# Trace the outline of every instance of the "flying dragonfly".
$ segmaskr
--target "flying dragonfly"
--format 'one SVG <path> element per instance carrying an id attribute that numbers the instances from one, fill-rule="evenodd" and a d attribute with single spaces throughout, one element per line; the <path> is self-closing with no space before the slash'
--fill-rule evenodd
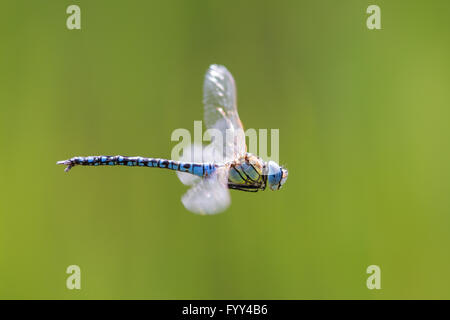
<path id="1" fill-rule="evenodd" d="M 253 154 L 247 153 L 244 130 L 237 111 L 235 82 L 231 74 L 223 65 L 211 65 L 206 73 L 203 87 L 204 121 L 208 129 L 215 130 L 217 134 L 211 138 L 211 143 L 205 146 L 193 144 L 183 150 L 183 154 L 179 160 L 171 160 L 136 156 L 132 157 L 124 156 L 98 156 L 78 157 L 56 162 L 60 165 L 66 165 L 66 172 L 76 165 L 88 166 L 114 165 L 162 168 L 176 171 L 180 180 L 191 187 L 182 197 L 182 202 L 185 207 L 192 212 L 202 214 L 214 214 L 225 210 L 230 205 L 230 198 L 229 189 L 252 192 L 264 190 L 268 187 L 272 190 L 279 190 L 287 180 L 288 171 L 273 161 L 267 162 Z"/>

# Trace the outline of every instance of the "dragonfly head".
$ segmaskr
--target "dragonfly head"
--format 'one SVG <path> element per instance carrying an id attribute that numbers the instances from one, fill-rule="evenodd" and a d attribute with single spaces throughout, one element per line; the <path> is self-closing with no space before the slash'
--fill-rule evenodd
<path id="1" fill-rule="evenodd" d="M 272 161 L 269 161 L 267 165 L 268 170 L 267 175 L 267 181 L 268 185 L 271 190 L 277 190 L 281 189 L 281 188 L 286 181 L 288 176 L 288 170 L 282 167 L 281 167 L 276 163 Z"/>

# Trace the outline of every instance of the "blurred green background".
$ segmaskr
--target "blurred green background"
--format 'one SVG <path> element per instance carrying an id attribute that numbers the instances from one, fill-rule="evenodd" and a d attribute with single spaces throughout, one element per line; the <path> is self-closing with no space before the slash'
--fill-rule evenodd
<path id="1" fill-rule="evenodd" d="M 449 127 L 450 87 L 449 1 L 324 1 L 169 1 L 5 0 L 1 4 L 0 23 L 0 298 L 122 299 L 337 299 L 450 298 L 450 212 Z M 117 154 L 168 157 L 175 143 L 169 138 L 175 128 L 193 129 L 193 120 L 202 120 L 202 86 L 204 73 L 212 62 L 226 65 L 237 81 L 239 113 L 246 128 L 280 128 L 280 162 L 289 168 L 289 178 L 282 191 L 256 193 L 232 192 L 232 205 L 226 212 L 213 216 L 197 216 L 185 210 L 179 199 L 186 189 L 172 172 L 139 168 L 76 168 L 68 174 L 54 162 L 78 155 Z M 67 290 L 65 269 L 73 263 L 81 267 L 82 290 Z M 366 29 L 366 8 L 371 4 L 380 5 L 382 30 Z M 82 30 L 66 29 L 66 8 L 72 4 L 80 5 Z M 373 264 L 381 266 L 381 290 L 366 289 L 366 267 Z"/>

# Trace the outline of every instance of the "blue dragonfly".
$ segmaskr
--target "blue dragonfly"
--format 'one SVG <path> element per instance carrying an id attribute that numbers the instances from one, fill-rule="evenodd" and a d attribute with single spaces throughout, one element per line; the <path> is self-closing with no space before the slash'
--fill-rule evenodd
<path id="1" fill-rule="evenodd" d="M 66 172 L 76 165 L 88 166 L 114 165 L 162 168 L 176 171 L 180 180 L 191 187 L 182 197 L 182 202 L 185 207 L 192 212 L 202 214 L 214 214 L 225 210 L 231 202 L 229 193 L 229 189 L 252 192 L 266 189 L 279 190 L 287 180 L 288 171 L 273 161 L 266 162 L 261 158 L 247 152 L 244 130 L 237 111 L 235 82 L 231 74 L 223 65 L 211 65 L 206 73 L 203 88 L 204 120 L 206 127 L 216 133 L 211 139 L 211 143 L 205 146 L 193 144 L 183 150 L 183 153 L 179 160 L 171 160 L 136 156 L 132 157 L 118 155 L 114 156 L 99 156 L 77 157 L 57 162 L 57 164 L 66 165 Z"/>

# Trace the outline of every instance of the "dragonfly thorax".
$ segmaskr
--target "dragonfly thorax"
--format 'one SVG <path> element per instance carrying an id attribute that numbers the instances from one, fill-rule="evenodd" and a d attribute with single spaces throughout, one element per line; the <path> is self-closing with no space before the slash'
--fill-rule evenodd
<path id="1" fill-rule="evenodd" d="M 287 170 L 281 167 L 276 163 L 272 161 L 266 162 L 257 156 L 247 153 L 246 156 L 232 162 L 229 165 L 228 186 L 232 189 L 236 189 L 246 191 L 255 191 L 264 190 L 268 185 L 271 190 L 279 190 L 287 179 L 288 174 Z"/>
<path id="2" fill-rule="evenodd" d="M 260 158 L 254 155 L 247 153 L 245 156 L 232 162 L 229 164 L 228 185 L 229 188 L 234 189 L 245 191 L 251 191 L 255 192 L 266 188 L 267 177 L 264 173 L 266 170 L 266 165 L 264 161 Z"/>

